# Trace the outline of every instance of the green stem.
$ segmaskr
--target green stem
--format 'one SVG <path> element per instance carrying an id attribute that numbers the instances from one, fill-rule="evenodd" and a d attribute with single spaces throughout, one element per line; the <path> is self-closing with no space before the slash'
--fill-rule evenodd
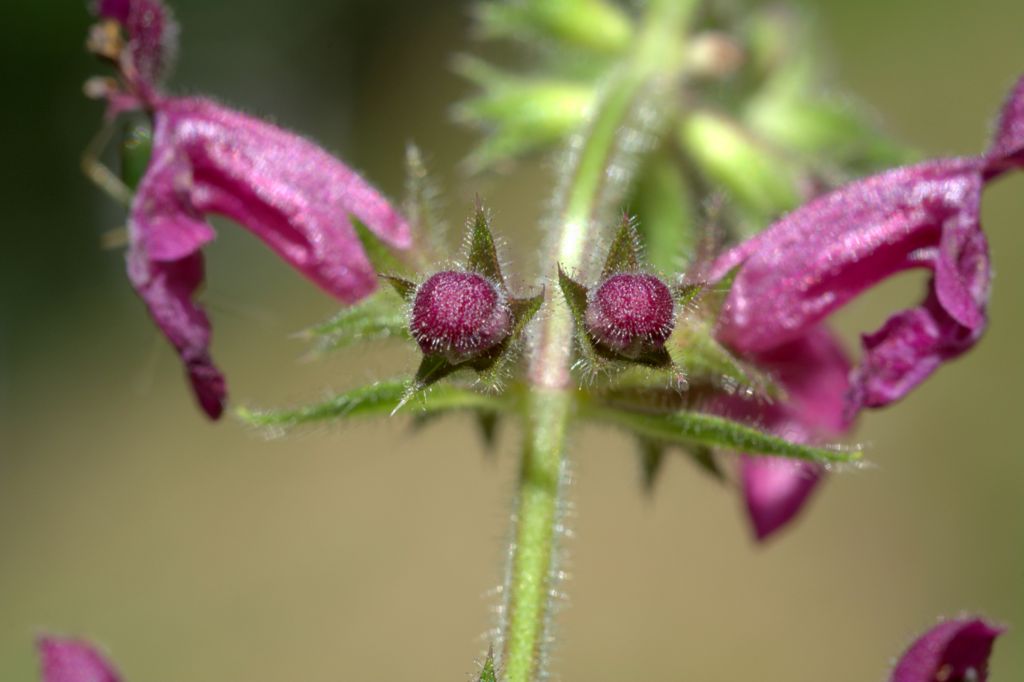
<path id="1" fill-rule="evenodd" d="M 543 673 L 551 615 L 552 592 L 556 589 L 558 527 L 565 462 L 564 457 L 566 435 L 575 397 L 570 374 L 573 343 L 573 320 L 564 300 L 554 286 L 546 288 L 547 313 L 541 317 L 537 339 L 530 357 L 530 393 L 527 401 L 526 440 L 521 467 L 515 537 L 507 582 L 503 630 L 504 682 L 535 682 Z M 555 273 L 557 265 L 586 279 L 588 257 L 604 217 L 601 212 L 614 202 L 616 187 L 608 181 L 621 134 L 653 80 L 671 85 L 681 72 L 685 27 L 698 0 L 651 0 L 646 8 L 644 23 L 629 60 L 611 77 L 576 156 L 557 219 L 557 225 L 548 272 Z"/>

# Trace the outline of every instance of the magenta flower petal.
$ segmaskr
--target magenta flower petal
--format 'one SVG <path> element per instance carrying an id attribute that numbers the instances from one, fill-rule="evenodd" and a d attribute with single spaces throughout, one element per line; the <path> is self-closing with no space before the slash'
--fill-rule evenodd
<path id="1" fill-rule="evenodd" d="M 359 175 L 303 137 L 204 100 L 167 98 L 157 103 L 152 157 L 131 209 L 129 277 L 159 326 L 181 355 L 203 408 L 214 419 L 220 414 L 226 395 L 223 377 L 213 366 L 208 353 L 210 329 L 206 316 L 191 299 L 202 280 L 201 247 L 216 236 L 204 217 L 212 212 L 230 217 L 257 235 L 287 262 L 340 300 L 351 304 L 374 292 L 378 281 L 349 217 L 354 216 L 382 241 L 398 249 L 411 246 L 411 229 L 398 212 Z"/>
<path id="2" fill-rule="evenodd" d="M 226 402 L 226 387 L 224 377 L 213 364 L 209 354 L 210 324 L 206 314 L 193 301 L 193 297 L 203 278 L 203 256 L 198 251 L 176 260 L 163 261 L 149 260 L 137 249 L 128 253 L 128 272 L 130 281 L 143 300 L 155 322 L 177 351 L 182 360 L 199 404 L 211 419 L 220 418 Z"/>
<path id="3" fill-rule="evenodd" d="M 42 682 L 120 682 L 120 677 L 112 665 L 108 662 L 89 644 L 77 640 L 49 637 L 43 637 L 38 642 L 38 648 L 41 661 L 41 673 Z"/>
<path id="4" fill-rule="evenodd" d="M 750 421 L 778 435 L 796 442 L 819 442 L 833 438 L 849 429 L 850 425 L 844 399 L 849 389 L 849 361 L 834 336 L 821 326 L 812 329 L 801 338 L 759 355 L 755 359 L 759 366 L 772 374 L 787 393 L 787 400 L 771 404 L 733 397 L 718 400 L 711 410 L 733 417 Z M 808 501 L 824 473 L 820 466 L 802 461 L 747 456 L 742 459 L 740 475 L 745 504 L 756 538 L 763 541 L 793 520 Z"/>
<path id="5" fill-rule="evenodd" d="M 948 620 L 931 629 L 914 642 L 899 661 L 893 671 L 889 682 L 986 682 L 988 675 L 988 662 L 995 639 L 1003 632 L 1002 628 L 992 626 L 980 619 L 964 619 Z"/>
<path id="6" fill-rule="evenodd" d="M 893 315 L 879 331 L 864 336 L 865 359 L 855 373 L 849 408 L 852 413 L 863 407 L 881 407 L 903 397 L 942 363 L 968 350 L 984 333 L 990 277 L 987 243 L 979 223 L 981 193 L 986 182 L 1009 169 L 1024 166 L 1024 78 L 1020 79 L 1005 104 L 991 148 L 983 157 L 939 160 L 893 170 L 846 185 L 799 208 L 758 235 L 727 252 L 713 265 L 711 279 L 718 280 L 735 268 L 739 268 L 717 331 L 719 339 L 742 354 L 756 355 L 796 339 L 835 310 L 885 278 L 911 268 L 928 268 L 934 273 L 922 305 Z"/>
<path id="7" fill-rule="evenodd" d="M 130 71 L 134 74 L 133 83 L 148 93 L 158 84 L 168 69 L 176 51 L 178 30 L 169 10 L 160 0 L 99 0 L 94 11 L 99 17 L 116 20 L 122 25 L 128 38 L 127 55 L 130 61 Z"/>

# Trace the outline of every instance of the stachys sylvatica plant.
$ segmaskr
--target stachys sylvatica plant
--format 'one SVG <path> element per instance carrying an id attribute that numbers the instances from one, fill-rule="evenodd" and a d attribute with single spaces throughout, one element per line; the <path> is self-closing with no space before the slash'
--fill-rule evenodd
<path id="1" fill-rule="evenodd" d="M 209 355 L 211 325 L 195 294 L 203 279 L 202 247 L 216 236 L 205 217 L 219 213 L 255 233 L 279 256 L 343 304 L 336 316 L 309 329 L 308 338 L 323 353 L 388 338 L 409 348 L 409 361 L 370 386 L 346 386 L 323 403 L 286 409 L 237 409 L 242 421 L 277 434 L 314 422 L 368 417 L 434 419 L 456 411 L 473 414 L 486 435 L 503 420 L 519 422 L 524 442 L 499 619 L 477 679 L 528 682 L 549 678 L 554 594 L 566 589 L 560 567 L 569 431 L 598 420 L 631 433 L 647 484 L 653 483 L 666 453 L 678 450 L 714 477 L 736 477 L 755 538 L 762 542 L 793 521 L 828 471 L 856 465 L 863 454 L 856 445 L 843 445 L 861 411 L 898 402 L 944 363 L 975 347 L 985 329 L 991 275 L 986 241 L 979 219 L 981 195 L 990 182 L 1024 166 L 1024 77 L 1010 90 L 988 146 L 976 156 L 915 162 L 845 99 L 827 91 L 791 15 L 696 0 L 649 0 L 631 8 L 606 0 L 497 0 L 480 3 L 476 18 L 484 35 L 523 42 L 535 61 L 529 73 L 513 73 L 465 56 L 456 65 L 480 93 L 455 107 L 455 117 L 486 132 L 466 164 L 474 172 L 507 167 L 523 154 L 555 153 L 558 181 L 542 231 L 547 242 L 540 262 L 525 271 L 502 262 L 484 200 L 471 207 L 458 257 L 445 242 L 435 204 L 439 194 L 416 147 L 407 148 L 407 200 L 396 205 L 359 174 L 305 138 L 202 97 L 172 95 L 160 85 L 174 53 L 177 28 L 161 0 L 98 0 L 86 46 L 113 70 L 86 83 L 86 94 L 106 102 L 106 127 L 86 156 L 87 175 L 128 207 L 127 276 L 155 322 L 179 355 L 199 407 L 211 420 L 220 418 L 227 404 L 227 383 Z M 998 626 L 964 615 L 938 624 L 913 643 L 891 671 L 892 682 L 983 682 Z M 828 315 L 887 277 L 911 268 L 926 268 L 932 275 L 919 304 L 895 311 L 879 330 L 862 335 L 859 358 L 851 359 L 827 324 Z M 38 643 L 46 682 L 115 682 L 123 679 L 96 649 L 78 640 L 48 637 Z M 132 121 L 117 172 L 97 160 L 116 119 Z"/>

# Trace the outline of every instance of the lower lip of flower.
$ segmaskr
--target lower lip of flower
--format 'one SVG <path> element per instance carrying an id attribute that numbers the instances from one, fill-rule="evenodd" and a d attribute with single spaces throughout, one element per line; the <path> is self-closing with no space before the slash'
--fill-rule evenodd
<path id="1" fill-rule="evenodd" d="M 512 319 L 506 297 L 494 284 L 479 274 L 470 272 L 445 271 L 432 275 L 418 288 L 413 302 L 410 320 L 410 331 L 425 354 L 444 354 L 451 362 L 461 362 L 489 350 L 507 338 L 511 331 Z"/>

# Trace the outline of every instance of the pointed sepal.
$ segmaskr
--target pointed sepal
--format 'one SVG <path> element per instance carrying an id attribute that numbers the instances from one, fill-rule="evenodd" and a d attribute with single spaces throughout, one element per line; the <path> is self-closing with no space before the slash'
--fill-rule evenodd
<path id="1" fill-rule="evenodd" d="M 467 225 L 466 248 L 467 269 L 483 276 L 499 287 L 504 287 L 505 283 L 493 236 L 490 225 L 490 216 L 478 198 L 474 213 Z"/>
<path id="2" fill-rule="evenodd" d="M 641 258 L 640 247 L 640 239 L 637 229 L 635 218 L 630 217 L 627 213 L 623 213 L 619 226 L 608 253 L 602 270 L 601 279 L 604 280 L 613 275 L 623 273 L 633 273 L 639 271 Z"/>
<path id="3" fill-rule="evenodd" d="M 417 286 L 415 283 L 400 276 L 388 274 L 380 274 L 381 279 L 385 280 L 404 301 L 411 303 L 415 297 Z"/>
<path id="4" fill-rule="evenodd" d="M 478 678 L 478 682 L 497 682 L 497 672 L 494 655 L 493 644 L 489 648 Z"/>

